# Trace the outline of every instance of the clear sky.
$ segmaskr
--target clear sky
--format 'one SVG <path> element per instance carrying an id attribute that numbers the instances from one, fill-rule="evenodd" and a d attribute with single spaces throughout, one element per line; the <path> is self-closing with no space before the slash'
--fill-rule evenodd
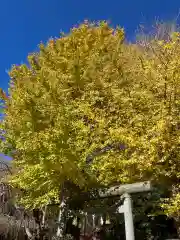
<path id="1" fill-rule="evenodd" d="M 113 25 L 120 25 L 126 28 L 128 37 L 132 38 L 138 25 L 142 23 L 146 25 L 152 23 L 155 19 L 157 17 L 162 20 L 171 20 L 177 16 L 180 6 L 180 0 L 100 0 L 93 0 L 89 1 L 85 0 L 1 0 L 0 3 L 0 81 L 0 87 L 7 90 L 8 84 L 8 76 L 6 72 L 12 64 L 19 64 L 25 61 L 27 54 L 37 49 L 37 46 L 41 41 L 46 42 L 51 37 L 57 37 L 60 31 L 68 32 L 71 27 L 81 22 L 85 19 L 94 20 L 110 20 Z"/>

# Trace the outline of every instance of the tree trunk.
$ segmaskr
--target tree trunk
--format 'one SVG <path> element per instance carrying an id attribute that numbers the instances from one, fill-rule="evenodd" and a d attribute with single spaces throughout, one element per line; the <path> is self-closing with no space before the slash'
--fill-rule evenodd
<path id="1" fill-rule="evenodd" d="M 178 219 L 175 221 L 177 232 L 178 237 L 180 240 L 180 219 Z"/>
<path id="2" fill-rule="evenodd" d="M 67 206 L 67 200 L 65 196 L 65 191 L 64 182 L 61 187 L 60 202 L 60 206 L 58 220 L 58 227 L 56 235 L 58 238 L 62 238 L 64 234 L 65 230 L 65 222 Z"/>
<path id="3" fill-rule="evenodd" d="M 58 227 L 56 235 L 58 237 L 63 237 L 64 232 L 65 228 L 65 222 L 66 206 L 66 201 L 67 200 L 63 199 L 60 205 L 59 213 L 58 222 Z"/>

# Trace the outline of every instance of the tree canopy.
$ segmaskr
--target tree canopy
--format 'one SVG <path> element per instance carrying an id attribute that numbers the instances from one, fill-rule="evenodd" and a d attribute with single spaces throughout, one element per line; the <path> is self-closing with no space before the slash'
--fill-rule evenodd
<path id="1" fill-rule="evenodd" d="M 52 199 L 58 200 L 62 185 L 66 180 L 87 191 L 97 185 L 109 186 L 114 184 L 129 183 L 141 180 L 149 180 L 167 187 L 170 200 L 163 205 L 169 215 L 179 216 L 179 203 L 180 155 L 180 72 L 180 34 L 176 32 L 172 34 L 168 40 L 152 39 L 147 47 L 136 43 L 131 44 L 124 41 L 124 30 L 120 28 L 112 28 L 105 22 L 94 24 L 85 22 L 78 27 L 71 30 L 69 34 L 63 34 L 58 38 L 49 40 L 46 45 L 40 43 L 39 52 L 28 55 L 29 64 L 14 65 L 9 73 L 11 79 L 8 98 L 3 99 L 5 106 L 5 116 L 1 124 L 1 132 L 4 139 L 1 143 L 1 151 L 12 156 L 16 171 L 11 180 L 11 184 L 26 191 L 23 202 L 26 206 L 34 206 L 44 205 Z"/>

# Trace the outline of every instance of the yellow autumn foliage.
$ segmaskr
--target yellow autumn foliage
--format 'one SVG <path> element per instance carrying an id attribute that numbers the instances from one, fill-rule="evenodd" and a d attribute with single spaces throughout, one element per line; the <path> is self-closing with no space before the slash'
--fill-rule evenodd
<path id="1" fill-rule="evenodd" d="M 151 46 L 148 50 L 136 44 L 129 44 L 124 41 L 124 31 L 120 28 L 112 29 L 105 21 L 98 24 L 84 23 L 77 28 L 73 28 L 68 35 L 64 35 L 56 39 L 50 39 L 47 45 L 39 44 L 40 51 L 29 56 L 29 65 L 13 66 L 10 72 L 11 82 L 9 93 L 9 98 L 6 102 L 5 118 L 1 124 L 5 139 L 0 146 L 4 152 L 11 152 L 16 168 L 20 169 L 18 173 L 13 176 L 11 183 L 28 192 L 23 201 L 26 206 L 36 206 L 45 204 L 53 198 L 58 201 L 60 189 L 64 181 L 70 181 L 81 188 L 90 189 L 95 183 L 107 186 L 124 183 L 129 183 L 141 180 L 149 180 L 167 185 L 169 189 L 180 180 L 180 153 L 179 149 L 180 143 L 180 52 L 179 33 L 175 33 L 170 41 L 152 41 Z M 88 157 L 93 155 L 89 163 Z"/>

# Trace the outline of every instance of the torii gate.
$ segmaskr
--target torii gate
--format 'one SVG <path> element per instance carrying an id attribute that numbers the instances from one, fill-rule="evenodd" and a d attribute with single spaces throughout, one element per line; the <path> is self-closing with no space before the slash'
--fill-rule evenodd
<path id="1" fill-rule="evenodd" d="M 108 190 L 99 192 L 99 197 L 101 198 L 105 198 L 115 196 L 121 196 L 121 199 L 123 199 L 123 205 L 121 205 L 118 209 L 118 213 L 122 213 L 124 214 L 125 224 L 125 228 L 126 240 L 135 240 L 134 227 L 133 221 L 132 206 L 131 195 L 129 194 L 136 193 L 151 191 L 151 185 L 149 181 L 145 182 L 141 182 L 132 184 L 127 184 L 109 188 Z"/>

